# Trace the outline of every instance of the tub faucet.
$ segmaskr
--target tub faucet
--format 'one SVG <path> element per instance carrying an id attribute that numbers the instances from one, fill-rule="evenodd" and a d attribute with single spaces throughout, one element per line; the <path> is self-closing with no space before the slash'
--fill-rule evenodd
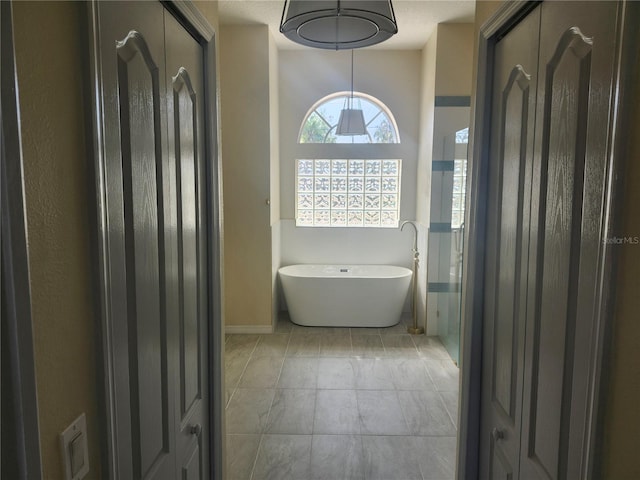
<path id="1" fill-rule="evenodd" d="M 418 231 L 414 221 L 403 221 L 401 225 L 400 230 L 402 231 L 404 228 L 406 224 L 410 224 L 413 227 L 414 231 L 414 238 L 413 247 L 412 249 L 414 254 L 418 253 L 417 245 L 417 241 Z"/>
<path id="2" fill-rule="evenodd" d="M 408 333 L 416 335 L 417 334 L 423 334 L 425 331 L 424 327 L 418 326 L 417 313 L 417 279 L 419 264 L 419 256 L 417 244 L 418 230 L 414 221 L 403 221 L 400 227 L 401 232 L 403 230 L 406 224 L 410 224 L 414 230 L 414 239 L 412 251 L 413 251 L 413 264 L 412 287 L 412 313 L 413 325 L 407 328 Z"/>

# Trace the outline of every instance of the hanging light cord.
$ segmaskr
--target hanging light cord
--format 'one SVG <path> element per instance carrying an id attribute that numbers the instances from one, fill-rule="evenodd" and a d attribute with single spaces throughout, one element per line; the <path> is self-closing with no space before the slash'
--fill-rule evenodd
<path id="1" fill-rule="evenodd" d="M 351 93 L 350 104 L 349 109 L 353 108 L 354 88 L 354 51 L 352 48 L 351 53 Z"/>

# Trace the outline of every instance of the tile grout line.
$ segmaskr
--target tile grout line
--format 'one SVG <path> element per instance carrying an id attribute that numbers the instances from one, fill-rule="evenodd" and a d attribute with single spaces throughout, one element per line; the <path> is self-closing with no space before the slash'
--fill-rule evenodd
<path id="1" fill-rule="evenodd" d="M 430 370 L 427 365 L 423 362 L 423 366 L 427 373 L 427 374 L 431 381 L 434 387 L 436 392 L 438 392 L 440 391 L 438 386 L 434 380 Z"/>
<path id="2" fill-rule="evenodd" d="M 366 480 L 367 475 L 366 474 L 366 461 L 365 457 L 364 440 L 362 434 L 358 435 L 358 436 L 360 443 L 361 455 L 362 477 L 363 480 Z"/>
<path id="3" fill-rule="evenodd" d="M 240 376 L 239 376 L 233 391 L 228 400 L 225 407 L 225 418 L 226 416 L 226 409 L 230 403 L 234 396 L 237 390 L 237 386 L 245 372 L 248 365 L 260 341 L 261 337 L 259 336 L 254 345 L 248 357 L 244 367 Z M 260 438 L 258 446 L 253 463 L 252 470 L 251 469 L 249 480 L 253 479 L 253 475 L 258 454 L 262 440 L 262 434 L 260 434 Z"/>
<path id="4" fill-rule="evenodd" d="M 378 336 L 380 340 L 380 344 L 382 345 L 383 356 L 387 357 L 388 356 L 387 347 L 385 347 L 383 339 L 381 334 L 379 333 L 378 332 Z"/>
<path id="5" fill-rule="evenodd" d="M 362 429 L 363 423 L 362 416 L 360 407 L 360 403 L 358 395 L 358 390 L 353 389 L 356 397 L 356 406 L 358 414 L 358 428 L 360 437 L 362 437 L 362 433 L 363 427 Z"/>
<path id="6" fill-rule="evenodd" d="M 257 459 L 262 445 L 264 434 L 260 433 L 260 438 L 254 459 L 249 478 L 249 480 L 252 480 L 254 476 L 257 463 Z"/>
<path id="7" fill-rule="evenodd" d="M 349 328 L 349 341 L 351 352 L 351 356 L 355 354 L 353 343 L 353 335 L 352 328 Z"/>
<path id="8" fill-rule="evenodd" d="M 274 384 L 273 388 L 274 392 L 274 396 L 271 402 L 268 413 L 267 414 L 267 427 L 272 408 L 277 392 L 277 386 L 279 382 L 282 371 L 287 357 L 286 354 L 287 351 L 291 340 L 291 334 L 289 334 L 289 337 L 287 342 L 287 346 L 285 349 L 285 353 L 283 357 L 283 361 L 279 370 L 279 372 Z M 264 433 L 264 431 L 260 433 Z"/>
<path id="9" fill-rule="evenodd" d="M 228 400 L 225 405 L 225 413 L 226 409 L 230 403 L 238 388 L 241 379 L 244 374 L 249 363 L 252 358 L 256 348 L 260 340 L 260 336 L 256 341 L 249 355 L 240 375 L 239 376 L 233 387 L 233 390 Z M 225 354 L 226 356 L 226 349 Z"/>
<path id="10" fill-rule="evenodd" d="M 311 433 L 312 437 L 312 447 L 313 445 L 313 435 L 315 434 L 316 424 L 316 416 L 317 408 L 318 392 L 319 370 L 320 362 L 320 358 L 317 358 L 317 370 L 315 378 L 314 399 L 313 417 Z"/>
<path id="11" fill-rule="evenodd" d="M 456 437 L 458 430 L 457 425 L 455 421 L 454 422 L 453 417 L 447 406 L 447 405 L 442 396 L 442 392 L 438 391 L 437 394 L 442 406 L 443 406 L 456 432 Z"/>
<path id="12" fill-rule="evenodd" d="M 409 434 L 409 436 L 416 436 L 413 432 L 412 428 L 407 419 L 407 417 L 402 406 L 402 403 L 400 402 L 400 398 L 398 390 L 395 390 L 396 397 L 398 404 L 400 410 L 404 420 L 407 427 L 407 431 Z"/>
<path id="13" fill-rule="evenodd" d="M 286 353 L 288 349 L 291 338 L 291 332 L 288 335 L 287 345 L 284 352 L 283 361 L 279 372 L 278 377 L 275 382 L 274 390 L 274 394 L 270 403 L 269 409 L 266 418 L 265 426 L 261 430 L 260 435 L 260 439 L 259 443 L 254 460 L 250 478 L 252 480 L 255 473 L 255 469 L 257 464 L 257 460 L 262 446 L 266 428 L 268 428 L 269 424 L 269 420 L 271 412 L 277 391 L 277 385 L 279 381 L 282 371 L 286 357 Z M 256 347 L 254 347 L 253 353 L 257 347 L 257 341 L 256 343 Z M 260 337 L 261 340 L 264 337 Z"/>

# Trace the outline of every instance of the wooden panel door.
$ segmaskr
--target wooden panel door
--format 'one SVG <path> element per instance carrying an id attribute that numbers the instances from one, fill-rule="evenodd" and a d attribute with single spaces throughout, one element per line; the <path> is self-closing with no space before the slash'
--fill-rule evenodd
<path id="1" fill-rule="evenodd" d="M 605 198 L 617 92 L 614 86 L 620 25 L 625 6 L 623 2 L 548 2 L 529 13 L 517 26 L 496 43 L 492 87 L 490 161 L 485 293 L 480 464 L 482 478 L 558 479 L 590 478 L 595 439 L 591 437 L 596 416 L 598 367 L 599 300 L 603 286 L 601 244 L 605 236 Z M 524 144 L 518 108 L 511 109 L 509 96 L 503 94 L 510 69 L 517 78 L 530 80 L 529 88 L 535 89 L 535 119 L 532 162 L 524 153 L 525 172 L 517 171 L 506 152 L 522 144 L 521 153 L 530 151 L 529 143 Z M 537 57 L 536 75 L 526 76 L 523 62 Z M 532 27 L 528 40 L 515 35 L 528 25 Z M 537 35 L 532 23 L 540 24 Z M 510 110 L 517 113 L 510 121 Z"/>
<path id="2" fill-rule="evenodd" d="M 166 66 L 169 154 L 173 177 L 176 232 L 177 275 L 172 286 L 178 294 L 178 311 L 174 326 L 178 329 L 174 333 L 178 339 L 176 418 L 178 425 L 177 451 L 179 478 L 186 480 L 204 479 L 208 470 L 209 428 L 207 404 L 208 400 L 207 365 L 207 318 L 206 243 L 204 165 L 204 79 L 202 47 L 169 13 L 165 12 Z"/>
<path id="3" fill-rule="evenodd" d="M 589 442 L 586 429 L 594 355 L 594 323 L 596 314 L 598 251 L 602 236 L 607 154 L 613 97 L 614 57 L 619 3 L 615 2 L 545 2 L 542 7 L 537 116 L 532 203 L 531 254 L 529 269 L 529 305 L 527 311 L 527 334 L 520 478 L 535 479 L 585 478 L 584 466 Z"/>
<path id="4" fill-rule="evenodd" d="M 175 228 L 170 210 L 171 184 L 166 135 L 166 121 L 164 41 L 164 9 L 160 4 L 126 3 L 126 10 L 120 2 L 100 3 L 100 48 L 103 90 L 105 176 L 109 272 L 108 287 L 110 296 L 114 390 L 117 473 L 121 479 L 175 479 L 174 378 L 176 374 L 173 356 L 175 338 L 169 334 L 168 321 L 176 316 L 175 298 L 167 290 L 167 280 L 173 274 L 172 239 L 167 233 Z"/>
<path id="5" fill-rule="evenodd" d="M 203 52 L 200 46 L 159 2 L 100 2 L 98 6 L 100 66 L 101 70 L 104 148 L 104 172 L 108 275 L 105 286 L 108 291 L 113 386 L 115 473 L 118 479 L 198 479 L 207 477 L 209 472 L 207 352 L 206 247 L 203 128 L 204 92 Z"/>
<path id="6" fill-rule="evenodd" d="M 483 356 L 483 378 L 481 440 L 481 478 L 500 479 L 518 478 L 525 334 L 529 221 L 535 117 L 537 73 L 537 48 L 540 17 L 539 7 L 496 44 L 495 54 L 490 153 L 489 201 L 487 235 Z"/>

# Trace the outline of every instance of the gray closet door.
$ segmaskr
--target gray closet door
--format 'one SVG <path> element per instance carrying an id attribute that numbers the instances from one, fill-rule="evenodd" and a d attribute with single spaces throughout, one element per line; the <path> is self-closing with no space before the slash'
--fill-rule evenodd
<path id="1" fill-rule="evenodd" d="M 570 479 L 585 478 L 583 468 L 590 443 L 586 429 L 593 377 L 595 344 L 594 340 L 598 281 L 599 247 L 603 237 L 604 198 L 608 149 L 611 139 L 610 120 L 614 103 L 613 85 L 619 2 L 545 2 L 542 6 L 537 114 L 532 203 L 531 254 L 529 268 L 525 374 L 520 479 Z"/>
<path id="2" fill-rule="evenodd" d="M 536 101 L 538 42 L 540 11 L 539 7 L 496 44 L 495 53 L 490 153 L 491 157 L 486 252 L 482 411 L 481 436 L 481 478 L 504 479 L 517 477 L 521 426 L 527 282 L 527 269 L 529 238 L 529 214 L 531 190 Z"/>
<path id="3" fill-rule="evenodd" d="M 543 2 L 496 44 L 492 102 L 490 183 L 489 190 L 485 297 L 481 442 L 481 478 L 564 479 L 585 478 L 590 439 L 587 430 L 594 377 L 595 353 L 594 329 L 598 294 L 599 243 L 602 237 L 607 155 L 611 134 L 610 118 L 614 99 L 613 85 L 619 3 L 615 2 Z"/>
<path id="4" fill-rule="evenodd" d="M 169 154 L 173 178 L 176 233 L 177 275 L 172 286 L 178 294 L 178 314 L 173 325 L 178 330 L 173 333 L 179 338 L 178 349 L 176 415 L 178 426 L 177 456 L 181 480 L 192 480 L 206 478 L 209 458 L 207 359 L 207 321 L 206 238 L 205 207 L 204 124 L 204 90 L 203 51 L 201 46 L 169 13 L 165 12 L 166 58 L 168 96 L 168 132 Z"/>
<path id="5" fill-rule="evenodd" d="M 207 336 L 205 291 L 206 265 L 204 216 L 202 119 L 203 83 L 203 56 L 199 46 L 158 2 L 102 2 L 98 4 L 100 65 L 101 69 L 105 175 L 108 278 L 106 287 L 110 301 L 109 321 L 112 337 L 110 352 L 112 363 L 116 472 L 119 479 L 199 479 L 208 475 L 208 386 L 206 382 Z"/>

